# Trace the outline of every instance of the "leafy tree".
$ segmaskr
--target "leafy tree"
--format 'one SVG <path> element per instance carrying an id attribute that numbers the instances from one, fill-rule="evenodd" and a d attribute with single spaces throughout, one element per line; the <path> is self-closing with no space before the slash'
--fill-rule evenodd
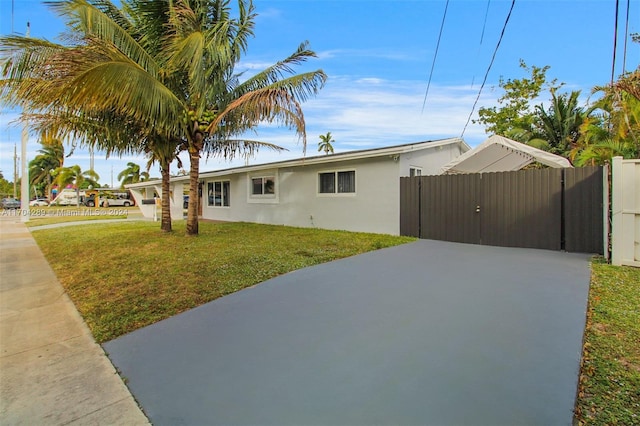
<path id="1" fill-rule="evenodd" d="M 580 129 L 580 136 L 575 147 L 570 154 L 576 165 L 601 165 L 609 162 L 613 156 L 622 156 L 626 158 L 638 158 L 640 154 L 640 100 L 616 84 L 610 86 L 594 88 L 594 93 L 603 93 L 602 97 L 593 104 Z"/>
<path id="2" fill-rule="evenodd" d="M 77 197 L 77 204 L 79 207 L 80 198 L 79 193 L 80 189 L 90 187 L 88 186 L 99 187 L 99 175 L 93 170 L 82 171 L 80 165 L 75 165 L 68 167 L 60 167 L 54 172 L 55 176 L 55 182 L 61 189 L 69 185 L 75 186 Z"/>
<path id="3" fill-rule="evenodd" d="M 324 135 L 319 135 L 320 141 L 318 144 L 318 152 L 324 151 L 326 155 L 334 153 L 334 149 L 332 143 L 335 143 L 335 140 L 332 139 L 331 132 L 328 132 Z"/>
<path id="4" fill-rule="evenodd" d="M 549 66 L 541 67 L 528 67 L 524 61 L 520 59 L 520 67 L 529 72 L 531 76 L 527 78 L 508 80 L 500 78 L 499 85 L 505 92 L 498 100 L 500 107 L 481 107 L 478 112 L 479 118 L 473 122 L 485 125 L 486 133 L 506 136 L 514 140 L 525 143 L 534 138 L 536 117 L 535 110 L 531 107 L 531 102 L 538 98 L 542 91 L 547 88 L 553 90 L 559 88 L 555 80 L 547 83 L 546 76 Z"/>
<path id="5" fill-rule="evenodd" d="M 1 171 L 0 172 L 0 195 L 1 197 L 5 197 L 12 193 L 13 189 L 13 183 L 7 181 L 4 177 Z"/>
<path id="6" fill-rule="evenodd" d="M 34 187 L 43 187 L 46 194 L 50 196 L 52 183 L 53 179 L 52 172 L 64 165 L 64 147 L 61 141 L 44 132 L 41 136 L 40 142 L 43 147 L 37 152 L 39 153 L 29 164 L 29 170 L 30 184 Z"/>
<path id="7" fill-rule="evenodd" d="M 128 184 L 136 183 L 145 181 L 149 179 L 149 174 L 146 170 L 141 172 L 140 166 L 132 162 L 128 162 L 126 168 L 118 174 L 117 178 L 121 183 L 121 188 Z"/>

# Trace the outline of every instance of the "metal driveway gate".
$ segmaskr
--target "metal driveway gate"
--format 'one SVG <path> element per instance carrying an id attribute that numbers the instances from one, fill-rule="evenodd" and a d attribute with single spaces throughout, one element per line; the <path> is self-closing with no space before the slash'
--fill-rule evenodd
<path id="1" fill-rule="evenodd" d="M 467 243 L 511 247 L 522 247 L 594 253 L 603 253 L 603 170 L 600 166 L 570 169 L 536 169 L 513 172 L 410 177 L 400 179 L 400 234 L 422 238 Z"/>

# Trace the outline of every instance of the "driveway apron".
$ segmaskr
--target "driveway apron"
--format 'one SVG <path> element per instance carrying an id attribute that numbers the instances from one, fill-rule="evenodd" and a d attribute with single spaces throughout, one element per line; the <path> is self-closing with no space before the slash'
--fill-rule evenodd
<path id="1" fill-rule="evenodd" d="M 589 286 L 589 255 L 538 250 L 503 248 L 423 240 L 292 272 L 110 341 L 103 346 L 153 424 L 318 425 L 422 424 L 434 425 L 571 425 L 577 385 Z"/>

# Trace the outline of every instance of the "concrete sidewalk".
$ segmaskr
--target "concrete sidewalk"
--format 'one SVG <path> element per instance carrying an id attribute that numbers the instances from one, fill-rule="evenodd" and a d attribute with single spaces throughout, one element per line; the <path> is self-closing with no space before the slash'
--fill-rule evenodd
<path id="1" fill-rule="evenodd" d="M 30 424 L 63 425 L 75 424 L 108 425 L 114 424 L 140 425 L 149 423 L 100 346 L 96 344 L 89 330 L 65 292 L 27 228 L 18 217 L 2 217 L 0 221 L 0 425 Z"/>

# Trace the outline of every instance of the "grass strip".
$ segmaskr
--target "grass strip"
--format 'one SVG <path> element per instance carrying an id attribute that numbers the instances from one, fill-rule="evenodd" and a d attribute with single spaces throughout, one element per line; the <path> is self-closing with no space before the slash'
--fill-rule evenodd
<path id="1" fill-rule="evenodd" d="M 592 263 L 592 272 L 587 319 L 575 419 L 578 425 L 640 425 L 640 268 L 610 266 L 599 259 Z"/>

